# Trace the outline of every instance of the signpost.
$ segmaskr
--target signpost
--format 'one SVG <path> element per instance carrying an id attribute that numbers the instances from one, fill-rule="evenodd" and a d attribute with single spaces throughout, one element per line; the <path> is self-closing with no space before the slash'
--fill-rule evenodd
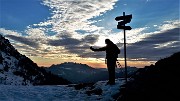
<path id="1" fill-rule="evenodd" d="M 126 33 L 125 35 L 126 30 L 129 30 L 133 29 L 129 26 L 125 26 L 125 24 L 130 23 L 132 18 L 132 14 L 130 15 L 125 15 L 125 12 L 123 12 L 123 16 L 119 16 L 114 19 L 117 21 L 121 21 L 119 22 L 118 22 L 117 29 L 123 29 L 124 31 L 124 51 L 125 65 L 125 78 L 127 84 L 127 68 L 126 55 Z"/>

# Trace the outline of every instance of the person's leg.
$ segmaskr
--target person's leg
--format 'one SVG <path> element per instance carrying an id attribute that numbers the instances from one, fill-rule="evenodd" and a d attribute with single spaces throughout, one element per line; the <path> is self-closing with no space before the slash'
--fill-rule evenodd
<path id="1" fill-rule="evenodd" d="M 107 60 L 107 64 L 109 75 L 109 84 L 115 84 L 115 70 L 116 60 L 114 59 L 109 59 L 111 60 Z"/>
<path id="2" fill-rule="evenodd" d="M 115 65 L 114 64 L 112 64 L 112 69 L 111 70 L 112 73 L 111 72 L 112 84 L 115 84 Z M 113 62 L 114 63 L 114 62 Z"/>
<path id="3" fill-rule="evenodd" d="M 110 71 L 110 66 L 107 65 L 108 71 L 109 81 L 106 83 L 109 84 L 112 82 L 111 75 L 111 71 L 110 73 L 111 69 Z"/>
<path id="4" fill-rule="evenodd" d="M 112 84 L 115 84 L 115 70 L 116 60 L 114 60 L 116 59 L 112 60 L 112 64 L 110 65 L 112 65 L 111 72 Z"/>

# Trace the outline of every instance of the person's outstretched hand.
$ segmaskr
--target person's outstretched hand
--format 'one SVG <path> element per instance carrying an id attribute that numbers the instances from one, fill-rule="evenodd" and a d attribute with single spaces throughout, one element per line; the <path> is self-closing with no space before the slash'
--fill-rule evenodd
<path id="1" fill-rule="evenodd" d="M 93 51 L 93 49 L 91 45 L 90 49 Z"/>

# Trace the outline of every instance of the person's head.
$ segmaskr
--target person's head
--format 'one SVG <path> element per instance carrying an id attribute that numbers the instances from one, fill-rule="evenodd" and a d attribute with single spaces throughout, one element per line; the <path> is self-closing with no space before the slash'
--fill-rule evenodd
<path id="1" fill-rule="evenodd" d="M 113 44 L 113 42 L 109 39 L 105 39 L 105 43 L 108 44 Z"/>

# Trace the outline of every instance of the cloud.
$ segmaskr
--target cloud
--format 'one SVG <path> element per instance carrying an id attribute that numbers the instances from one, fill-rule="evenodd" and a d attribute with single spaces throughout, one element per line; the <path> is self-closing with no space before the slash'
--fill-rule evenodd
<path id="1" fill-rule="evenodd" d="M 55 46 L 68 46 L 71 45 L 69 46 L 76 45 L 80 45 L 81 41 L 77 39 L 71 38 L 67 38 L 69 37 L 61 39 L 55 40 L 50 40 L 49 43 L 50 45 Z"/>
<path id="2" fill-rule="evenodd" d="M 44 5 L 48 6 L 52 12 L 52 16 L 47 19 L 46 21 L 31 25 L 27 26 L 27 28 L 23 33 L 27 34 L 24 36 L 21 34 L 14 31 L 7 30 L 3 29 L 0 31 L 3 33 L 7 33 L 6 37 L 12 40 L 20 43 L 20 45 L 16 44 L 15 45 L 21 49 L 18 50 L 26 51 L 21 48 L 26 47 L 26 45 L 37 49 L 35 53 L 40 56 L 46 56 L 47 52 L 45 52 L 45 50 L 49 50 L 50 54 L 59 54 L 59 52 L 52 52 L 57 50 L 60 49 L 67 52 L 71 54 L 71 53 L 80 55 L 89 51 L 89 45 L 91 45 L 95 43 L 98 39 L 99 35 L 92 34 L 91 32 L 99 31 L 103 28 L 99 27 L 98 27 L 92 24 L 94 21 L 88 19 L 90 19 L 94 17 L 99 16 L 109 10 L 113 9 L 113 6 L 117 0 L 98 0 L 94 1 L 88 0 L 75 0 L 77 1 L 69 0 L 56 0 L 58 1 L 52 0 L 45 0 L 43 1 Z M 79 30 L 87 32 L 86 35 L 81 35 L 83 34 L 76 31 Z M 27 51 L 24 53 L 29 54 L 27 53 L 31 54 L 34 52 Z M 51 36 L 49 35 L 52 31 L 55 35 Z M 58 47 L 56 48 L 53 47 Z"/>
<path id="3" fill-rule="evenodd" d="M 77 30 L 83 30 L 89 32 L 96 31 L 102 28 L 91 24 L 95 21 L 88 20 L 94 17 L 102 15 L 102 13 L 104 13 L 109 10 L 113 9 L 113 4 L 114 6 L 116 1 L 117 3 L 117 0 L 44 0 L 43 3 L 45 5 L 49 7 L 52 12 L 52 16 L 50 17 L 48 21 L 42 22 L 41 22 L 38 24 L 34 24 L 34 26 L 41 26 L 41 27 L 49 25 L 52 26 L 52 31 L 58 32 L 59 33 L 65 30 L 67 30 L 71 32 L 73 32 Z"/>
<path id="4" fill-rule="evenodd" d="M 180 28 L 174 28 L 174 29 L 163 31 L 159 31 L 159 33 L 152 34 L 149 36 L 138 42 L 131 44 L 127 46 L 127 57 L 133 59 L 137 59 L 137 58 L 145 60 L 150 60 L 152 61 L 157 60 L 166 56 L 171 55 L 171 54 L 179 51 L 180 49 L 179 34 Z"/>
<path id="5" fill-rule="evenodd" d="M 113 7 L 117 1 L 118 0 L 93 0 L 95 1 L 89 0 L 43 0 L 42 4 L 49 7 L 52 15 L 43 22 L 27 26 L 27 28 L 24 32 L 28 35 L 25 37 L 30 39 L 36 43 L 40 44 L 38 50 L 37 54 L 42 55 L 42 53 L 46 54 L 45 50 L 49 50 L 49 54 L 59 55 L 60 54 L 75 54 L 79 56 L 85 54 L 89 53 L 89 46 L 95 44 L 100 36 L 96 33 L 99 33 L 101 31 L 105 32 L 104 29 L 93 24 L 95 21 L 91 20 L 89 20 L 93 18 L 101 15 L 107 11 L 113 9 Z M 59 52 L 58 49 L 63 51 L 64 53 Z M 26 44 L 28 44 L 23 41 L 20 42 Z M 12 37 L 15 41 L 15 38 L 11 36 L 11 39 Z M 81 32 L 85 32 L 86 33 L 81 33 Z M 42 56 L 46 56 L 48 55 L 44 55 Z M 27 42 L 29 42 L 28 39 Z"/>
<path id="6" fill-rule="evenodd" d="M 160 29 L 162 31 L 170 30 L 175 28 L 180 27 L 180 23 L 179 20 L 173 20 L 171 21 L 163 21 L 165 22 L 161 25 L 160 25 L 158 29 Z"/>
<path id="7" fill-rule="evenodd" d="M 105 52 L 96 52 L 98 53 L 92 52 L 89 48 L 89 46 L 93 45 L 97 46 L 101 46 L 105 45 L 103 41 L 107 38 L 111 39 L 113 42 L 119 45 L 122 51 L 120 57 L 123 57 L 123 49 L 122 45 L 123 41 L 123 32 L 115 32 L 108 30 L 101 26 L 96 26 L 93 19 L 100 16 L 104 14 L 108 11 L 113 9 L 115 4 L 119 0 L 43 0 L 42 4 L 49 7 L 52 16 L 51 16 L 44 21 L 39 23 L 27 26 L 24 32 L 22 32 L 25 36 L 18 32 L 4 29 L 0 27 L 0 32 L 5 34 L 8 38 L 19 43 L 14 43 L 18 49 L 22 51 L 26 54 L 29 54 L 33 56 L 39 56 L 48 58 L 61 57 L 61 58 L 70 56 L 66 54 L 74 56 L 86 58 L 90 57 L 95 58 L 105 58 Z M 169 54 L 178 50 L 180 46 L 179 45 L 178 35 L 179 21 L 167 21 L 160 26 L 156 25 L 154 27 L 158 28 L 156 31 L 147 33 L 145 31 L 149 29 L 149 27 L 139 28 L 135 28 L 127 32 L 127 55 L 129 59 L 135 59 L 135 58 L 152 60 L 164 56 L 164 54 Z M 27 49 L 28 50 L 23 50 L 25 46 Z M 27 45 L 30 46 L 29 49 L 26 47 Z"/>
<path id="8" fill-rule="evenodd" d="M 149 27 L 141 28 L 138 30 L 137 28 L 134 34 L 133 33 L 133 29 L 132 32 L 128 32 L 129 40 L 127 36 L 127 56 L 129 60 L 135 60 L 133 59 L 145 61 L 146 60 L 155 61 L 159 59 L 172 54 L 179 51 L 180 49 L 180 36 L 179 34 L 180 30 L 179 25 L 179 21 L 178 20 L 174 20 L 170 21 L 164 21 L 160 26 L 156 26 L 157 28 L 158 29 L 152 32 L 143 32 L 147 29 L 149 29 Z M 124 54 L 124 47 L 121 47 L 121 54 Z M 122 45 L 123 42 L 119 43 L 116 43 Z M 123 55 L 120 55 L 120 57 L 123 57 Z M 133 35 L 130 35 L 129 34 L 131 34 Z"/>
<path id="9" fill-rule="evenodd" d="M 6 35 L 5 37 L 9 38 L 15 41 L 19 42 L 23 44 L 28 45 L 31 47 L 38 48 L 39 46 L 39 44 L 32 40 L 28 38 L 20 36 L 10 35 Z"/>
<path id="10" fill-rule="evenodd" d="M 3 35 L 11 35 L 22 36 L 22 34 L 15 31 L 4 29 L 6 28 L 0 28 L 0 33 Z"/>
<path id="11" fill-rule="evenodd" d="M 0 33 L 6 37 L 10 39 L 11 43 L 13 41 L 18 42 L 22 44 L 27 45 L 31 47 L 38 48 L 39 46 L 39 44 L 35 41 L 32 39 L 28 37 L 22 36 L 22 34 L 18 32 L 10 30 L 7 30 L 3 28 L 0 28 Z"/>
<path id="12" fill-rule="evenodd" d="M 85 36 L 82 40 L 82 42 L 84 42 L 86 44 L 95 44 L 93 43 L 97 42 L 99 35 L 89 35 Z"/>
<path id="13" fill-rule="evenodd" d="M 95 43 L 98 39 L 98 35 L 87 35 L 83 38 L 81 39 L 77 39 L 70 37 L 72 36 L 67 35 L 62 35 L 61 38 L 56 40 L 49 40 L 49 45 L 54 46 L 63 46 L 66 51 L 68 51 L 68 53 L 72 54 L 76 54 L 81 57 L 83 54 L 87 54 L 90 50 L 89 49 L 90 45 Z M 63 39 L 62 37 L 63 36 Z"/>

